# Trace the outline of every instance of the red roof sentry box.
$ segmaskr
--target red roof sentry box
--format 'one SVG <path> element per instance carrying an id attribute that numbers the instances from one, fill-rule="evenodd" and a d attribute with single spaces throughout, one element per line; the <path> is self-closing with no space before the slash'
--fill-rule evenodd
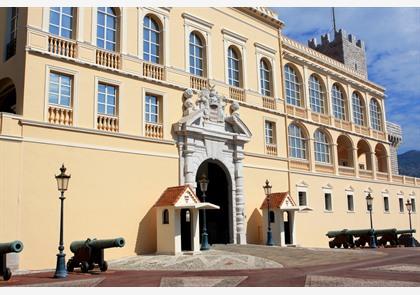
<path id="1" fill-rule="evenodd" d="M 288 192 L 276 192 L 278 193 L 273 193 L 269 195 L 270 203 L 270 208 L 275 209 L 273 208 L 287 209 L 298 208 L 295 202 Z M 266 197 L 263 202 L 260 208 L 261 209 L 266 209 L 268 204 L 268 197 Z"/>
<path id="2" fill-rule="evenodd" d="M 171 187 L 167 188 L 162 194 L 159 199 L 154 206 L 157 207 L 166 207 L 171 206 L 179 208 L 185 208 L 208 209 L 220 209 L 220 207 L 211 203 L 206 202 L 204 203 L 200 201 L 189 185 L 179 186 Z"/>

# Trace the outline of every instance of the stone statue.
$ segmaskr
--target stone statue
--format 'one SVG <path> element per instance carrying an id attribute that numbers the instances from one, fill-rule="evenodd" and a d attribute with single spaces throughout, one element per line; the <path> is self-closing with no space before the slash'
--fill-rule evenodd
<path id="1" fill-rule="evenodd" d="M 192 99 L 193 95 L 193 91 L 190 87 L 189 89 L 185 90 L 183 96 L 183 116 L 186 116 L 190 114 L 194 111 L 196 110 Z"/>

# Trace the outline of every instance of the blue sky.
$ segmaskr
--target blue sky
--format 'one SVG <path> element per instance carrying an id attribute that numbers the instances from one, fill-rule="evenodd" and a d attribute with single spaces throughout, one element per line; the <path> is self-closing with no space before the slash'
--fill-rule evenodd
<path id="1" fill-rule="evenodd" d="M 386 88 L 386 112 L 387 120 L 401 125 L 404 133 L 403 143 L 400 147 L 399 153 L 414 149 L 420 150 L 420 8 L 354 8 L 339 7 L 335 9 L 337 29 L 341 28 L 365 41 L 368 66 L 368 76 L 370 80 Z M 281 20 L 285 22 L 284 34 L 306 45 L 308 40 L 316 36 L 320 43 L 320 36 L 330 31 L 330 37 L 333 37 L 332 30 L 332 23 L 331 8 L 285 8 L 279 7 L 274 9 L 278 13 Z"/>

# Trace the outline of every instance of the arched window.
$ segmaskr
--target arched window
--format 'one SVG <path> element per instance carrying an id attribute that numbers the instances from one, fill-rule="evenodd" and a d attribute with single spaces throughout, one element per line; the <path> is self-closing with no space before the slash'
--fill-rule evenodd
<path id="1" fill-rule="evenodd" d="M 365 125 L 364 120 L 364 107 L 360 97 L 357 92 L 353 92 L 352 97 L 353 116 L 353 120 L 355 124 L 362 126 L 364 126 Z"/>
<path id="2" fill-rule="evenodd" d="M 204 69 L 205 65 L 204 52 L 205 48 L 203 44 L 202 37 L 201 39 L 197 32 L 193 32 L 190 34 L 189 41 L 189 53 L 190 73 L 199 76 L 204 76 Z"/>
<path id="3" fill-rule="evenodd" d="M 231 46 L 228 49 L 228 73 L 229 85 L 239 87 L 241 86 L 240 67 L 240 56 L 237 50 Z"/>
<path id="4" fill-rule="evenodd" d="M 311 107 L 311 111 L 324 114 L 325 112 L 324 93 L 322 90 L 321 84 L 319 80 L 315 75 L 311 75 L 309 79 L 309 94 Z"/>
<path id="5" fill-rule="evenodd" d="M 371 123 L 371 127 L 376 130 L 381 131 L 382 129 L 381 110 L 379 105 L 377 101 L 375 101 L 377 100 L 372 98 L 370 101 L 370 106 L 369 104 L 370 111 Z"/>
<path id="6" fill-rule="evenodd" d="M 260 78 L 261 90 L 261 94 L 265 96 L 272 96 L 271 77 L 271 68 L 270 64 L 266 59 L 262 58 L 260 61 Z"/>
<path id="7" fill-rule="evenodd" d="M 302 106 L 299 80 L 295 70 L 287 64 L 284 69 L 285 75 L 285 79 L 286 97 L 287 103 L 293 105 L 300 107 Z"/>
<path id="8" fill-rule="evenodd" d="M 306 146 L 306 139 L 303 132 L 301 128 L 294 124 L 290 124 L 288 128 L 289 146 L 289 156 L 295 158 L 303 159 L 307 159 Z"/>
<path id="9" fill-rule="evenodd" d="M 117 16 L 114 8 L 106 7 L 98 7 L 97 12 L 97 47 L 113 51 L 116 51 L 117 45 Z"/>
<path id="10" fill-rule="evenodd" d="M 143 56 L 144 60 L 149 62 L 156 63 L 160 63 L 160 41 L 161 35 L 160 28 L 158 24 L 155 19 L 148 15 L 144 17 L 143 34 Z"/>
<path id="11" fill-rule="evenodd" d="M 67 38 L 73 38 L 73 12 L 74 8 L 70 7 L 51 7 L 50 9 L 49 32 L 55 35 Z"/>
<path id="12" fill-rule="evenodd" d="M 314 145 L 315 157 L 315 161 L 325 163 L 330 163 L 330 149 L 328 139 L 326 135 L 326 134 L 319 130 L 316 130 L 314 134 Z"/>
<path id="13" fill-rule="evenodd" d="M 162 213 L 162 223 L 165 224 L 169 224 L 169 213 L 168 209 L 164 209 Z"/>
<path id="14" fill-rule="evenodd" d="M 346 120 L 345 101 L 343 93 L 339 86 L 335 83 L 332 87 L 332 101 L 334 117 L 338 119 L 345 120 Z"/>

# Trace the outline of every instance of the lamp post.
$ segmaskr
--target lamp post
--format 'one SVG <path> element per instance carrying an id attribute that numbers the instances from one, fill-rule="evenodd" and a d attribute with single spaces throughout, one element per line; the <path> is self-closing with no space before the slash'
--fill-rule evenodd
<path id="1" fill-rule="evenodd" d="M 270 214 L 270 198 L 271 190 L 272 186 L 270 185 L 268 180 L 266 180 L 265 185 L 263 188 L 266 196 L 268 208 L 268 222 L 267 237 L 267 241 L 266 245 L 271 246 L 273 246 L 274 245 L 272 239 L 271 225 Z"/>
<path id="2" fill-rule="evenodd" d="M 375 239 L 373 227 L 372 214 L 373 198 L 369 192 L 367 196 L 366 195 L 367 208 L 370 214 L 370 229 L 371 227 L 370 236 L 370 248 L 377 248 Z"/>
<path id="3" fill-rule="evenodd" d="M 409 219 L 410 231 L 412 231 L 411 215 L 412 209 L 412 202 L 410 202 L 410 199 L 407 199 L 406 205 L 405 203 L 409 216 Z M 410 240 L 409 247 L 416 247 L 415 242 L 414 244 L 414 239 L 413 234 L 414 233 L 410 232 Z"/>
<path id="4" fill-rule="evenodd" d="M 57 183 L 58 191 L 60 191 L 61 195 L 59 198 L 61 201 L 60 228 L 60 239 L 58 248 L 59 252 L 57 255 L 57 261 L 55 273 L 53 278 L 63 278 L 67 277 L 67 271 L 65 265 L 65 253 L 63 252 L 64 248 L 63 237 L 63 216 L 64 212 L 63 208 L 64 204 L 64 198 L 65 200 L 64 193 L 68 187 L 69 180 L 71 176 L 65 174 L 66 169 L 63 163 L 60 169 L 61 173 L 55 176 Z"/>
<path id="5" fill-rule="evenodd" d="M 202 213 L 203 220 L 202 233 L 202 237 L 201 246 L 200 250 L 209 250 L 210 247 L 208 241 L 208 237 L 206 225 L 206 209 L 203 209 L 203 215 Z M 206 175 L 203 174 L 200 179 L 199 181 L 200 185 L 200 188 L 203 194 L 202 196 L 203 200 L 203 204 L 205 202 L 206 194 L 206 193 L 208 186 L 209 181 L 206 176 Z"/>

